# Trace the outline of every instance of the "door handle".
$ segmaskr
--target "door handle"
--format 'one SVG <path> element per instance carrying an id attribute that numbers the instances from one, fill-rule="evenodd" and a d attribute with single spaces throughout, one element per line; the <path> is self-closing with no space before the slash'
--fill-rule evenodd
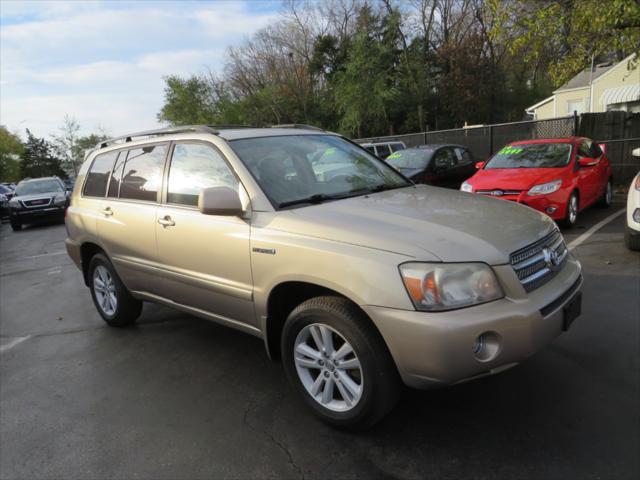
<path id="1" fill-rule="evenodd" d="M 105 215 L 106 216 L 112 216 L 114 213 L 111 208 L 112 207 L 107 207 L 102 210 L 101 209 L 101 213 Z"/>
<path id="2" fill-rule="evenodd" d="M 175 221 L 173 221 L 169 215 L 166 215 L 165 217 L 158 219 L 158 223 L 164 227 L 173 226 L 175 226 Z"/>

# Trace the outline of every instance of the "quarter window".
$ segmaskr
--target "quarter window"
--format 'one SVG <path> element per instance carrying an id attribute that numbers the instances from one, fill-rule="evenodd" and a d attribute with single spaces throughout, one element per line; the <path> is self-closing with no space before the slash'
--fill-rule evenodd
<path id="1" fill-rule="evenodd" d="M 165 157 L 167 149 L 167 145 L 152 145 L 129 150 L 121 181 L 119 198 L 128 199 L 150 201 L 157 201 L 157 195 L 162 183 L 162 176 Z"/>
<path id="2" fill-rule="evenodd" d="M 109 152 L 96 156 L 87 175 L 87 178 L 84 185 L 83 195 L 95 197 L 105 197 L 107 186 L 110 174 L 114 163 L 119 153 L 117 152 Z"/>
<path id="3" fill-rule="evenodd" d="M 197 206 L 199 193 L 205 188 L 227 186 L 237 191 L 238 181 L 219 152 L 208 145 L 195 143 L 193 144 L 176 144 L 173 152 L 169 174 L 167 199 L 168 203 L 193 206 Z"/>

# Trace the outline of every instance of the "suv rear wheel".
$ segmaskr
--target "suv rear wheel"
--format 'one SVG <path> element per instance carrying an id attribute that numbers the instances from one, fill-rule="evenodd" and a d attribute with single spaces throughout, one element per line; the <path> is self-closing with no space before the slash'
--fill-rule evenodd
<path id="1" fill-rule="evenodd" d="M 355 306 L 342 297 L 324 296 L 305 301 L 292 311 L 285 324 L 282 337 L 282 352 L 285 371 L 290 382 L 318 417 L 332 425 L 345 428 L 366 428 L 376 423 L 393 408 L 399 396 L 402 386 L 395 366 L 385 344 L 366 316 Z"/>
<path id="2" fill-rule="evenodd" d="M 89 267 L 89 281 L 92 298 L 97 310 L 108 325 L 116 327 L 131 325 L 138 319 L 142 309 L 142 302 L 132 297 L 118 276 L 108 258 L 102 254 L 97 254 L 92 257 Z"/>

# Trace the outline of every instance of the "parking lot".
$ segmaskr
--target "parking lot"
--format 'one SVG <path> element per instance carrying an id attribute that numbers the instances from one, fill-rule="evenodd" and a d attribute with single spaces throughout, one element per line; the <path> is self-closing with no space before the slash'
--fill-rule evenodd
<path id="1" fill-rule="evenodd" d="M 157 305 L 146 304 L 138 327 L 117 330 L 107 327 L 96 312 L 80 274 L 64 251 L 65 228 L 61 225 L 32 226 L 14 234 L 7 223 L 0 225 L 0 477 L 4 479 L 31 478 L 403 478 L 639 478 L 640 464 L 640 254 L 628 251 L 623 244 L 624 214 L 587 237 L 580 235 L 624 206 L 622 196 L 610 210 L 590 209 L 580 217 L 578 228 L 563 233 L 585 270 L 583 313 L 568 332 L 526 362 L 502 374 L 438 391 L 406 391 L 397 409 L 375 428 L 359 435 L 335 431 L 316 420 L 290 390 L 279 364 L 269 362 L 260 339 Z"/>

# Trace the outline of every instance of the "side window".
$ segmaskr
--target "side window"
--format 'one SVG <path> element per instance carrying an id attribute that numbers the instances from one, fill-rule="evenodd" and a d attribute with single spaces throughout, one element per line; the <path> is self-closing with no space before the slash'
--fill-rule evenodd
<path id="1" fill-rule="evenodd" d="M 584 158 L 589 158 L 591 154 L 591 147 L 588 141 L 582 141 L 579 145 L 577 155 Z"/>
<path id="2" fill-rule="evenodd" d="M 162 178 L 164 162 L 167 149 L 167 145 L 151 145 L 129 150 L 121 181 L 120 190 L 120 198 L 127 199 L 151 201 L 157 201 L 157 195 L 162 183 Z"/>
<path id="3" fill-rule="evenodd" d="M 381 145 L 376 145 L 377 153 L 378 157 L 382 158 L 383 159 L 390 155 L 391 151 L 388 144 L 383 144 Z"/>
<path id="4" fill-rule="evenodd" d="M 471 158 L 468 150 L 461 148 L 455 148 L 454 151 L 455 151 L 457 163 L 460 165 L 466 165 L 473 162 Z"/>
<path id="5" fill-rule="evenodd" d="M 118 198 L 120 185 L 121 180 L 123 171 L 127 156 L 127 150 L 121 151 L 119 156 L 115 164 L 109 185 L 108 189 L 107 196 L 111 198 Z"/>
<path id="6" fill-rule="evenodd" d="M 453 152 L 450 148 L 444 148 L 437 152 L 434 161 L 434 165 L 437 170 L 446 170 L 455 167 L 456 161 Z"/>
<path id="7" fill-rule="evenodd" d="M 197 206 L 198 196 L 202 189 L 211 187 L 226 186 L 237 190 L 238 182 L 223 158 L 215 149 L 207 145 L 194 143 L 195 144 L 175 144 L 169 172 L 167 202 L 175 204 Z"/>
<path id="8" fill-rule="evenodd" d="M 87 178 L 84 185 L 83 196 L 101 197 L 105 196 L 110 173 L 114 163 L 119 153 L 117 152 L 110 152 L 96 156 L 87 175 Z"/>

